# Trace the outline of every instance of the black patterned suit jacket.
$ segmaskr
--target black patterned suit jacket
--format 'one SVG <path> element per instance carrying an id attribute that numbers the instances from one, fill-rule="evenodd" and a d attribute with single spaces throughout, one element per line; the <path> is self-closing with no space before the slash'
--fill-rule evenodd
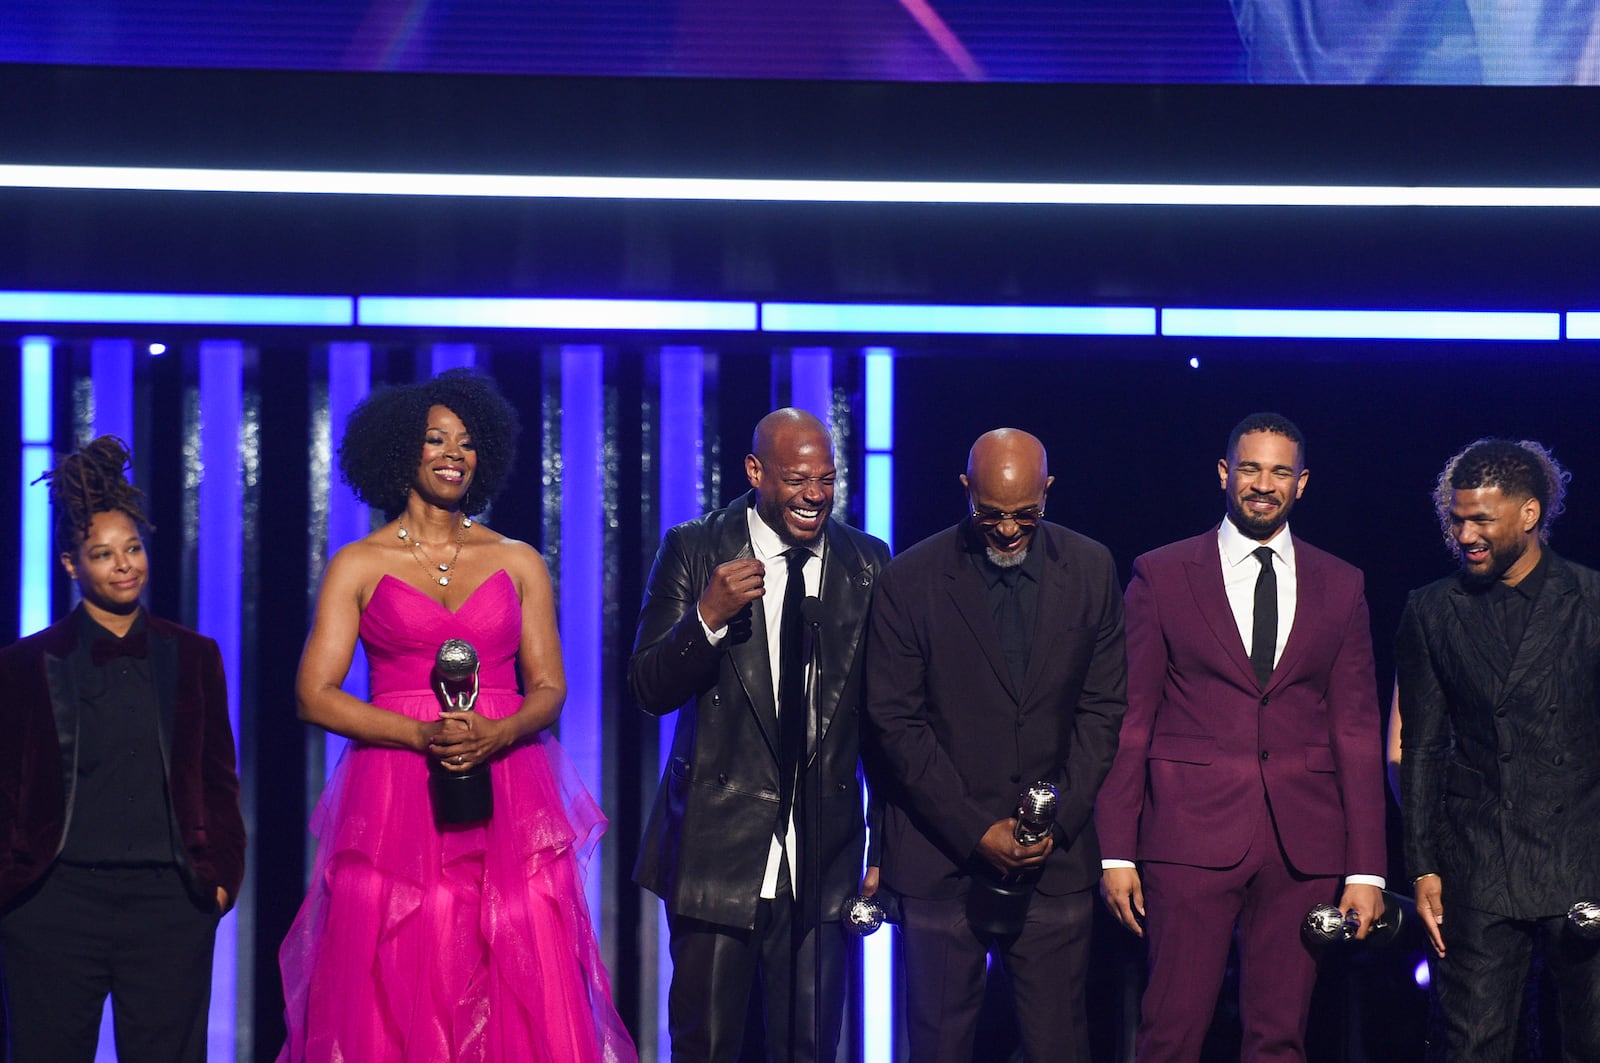
<path id="1" fill-rule="evenodd" d="M 1576 899 L 1600 897 L 1600 574 L 1546 552 L 1547 576 L 1530 611 L 1523 639 L 1513 653 L 1485 612 L 1485 603 L 1454 575 L 1411 593 L 1404 611 L 1396 647 L 1402 721 L 1402 788 L 1407 864 L 1411 875 L 1440 874 L 1446 902 L 1514 918 L 1533 919 L 1562 914 Z"/>

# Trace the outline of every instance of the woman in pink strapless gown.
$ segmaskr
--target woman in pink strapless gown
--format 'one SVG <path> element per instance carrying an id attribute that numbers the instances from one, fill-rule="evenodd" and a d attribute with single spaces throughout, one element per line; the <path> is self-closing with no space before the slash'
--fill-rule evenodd
<path id="1" fill-rule="evenodd" d="M 613 1006 L 583 893 L 582 863 L 604 829 L 605 820 L 546 727 L 557 717 L 564 691 L 550 582 L 538 553 L 462 517 L 483 507 L 471 490 L 505 442 L 489 439 L 499 397 L 481 377 L 449 374 L 436 380 L 376 394 L 354 416 L 340 458 L 359 495 L 400 517 L 340 551 L 327 570 L 298 682 L 302 718 L 353 738 L 310 823 L 319 844 L 308 895 L 280 951 L 289 1038 L 280 1059 L 296 1063 L 491 1063 L 520 1061 L 619 1063 L 636 1060 L 635 1049 Z M 421 463 L 400 507 L 376 495 L 354 440 L 378 426 L 395 436 L 393 405 L 414 390 L 409 402 L 425 412 Z M 493 792 L 493 815 L 473 824 L 440 826 L 430 803 L 430 760 L 457 772 L 488 764 Z M 452 637 L 471 642 L 480 658 L 479 692 L 471 724 L 443 718 L 432 670 L 439 645 Z M 370 665 L 371 703 L 339 691 L 358 635 Z"/>

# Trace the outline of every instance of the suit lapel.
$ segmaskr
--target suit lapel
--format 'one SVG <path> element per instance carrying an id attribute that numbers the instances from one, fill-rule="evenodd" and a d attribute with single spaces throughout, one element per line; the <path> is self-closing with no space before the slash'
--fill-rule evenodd
<path id="1" fill-rule="evenodd" d="M 1326 573 L 1315 554 L 1297 542 L 1296 547 L 1295 574 L 1296 604 L 1293 622 L 1284 650 L 1265 689 L 1270 690 L 1290 675 L 1306 652 L 1306 647 L 1314 641 L 1315 629 L 1321 616 L 1318 607 L 1325 599 Z"/>
<path id="2" fill-rule="evenodd" d="M 1545 651 L 1558 634 L 1569 630 L 1571 625 L 1571 607 L 1578 589 L 1576 582 L 1553 555 L 1549 560 L 1550 567 L 1537 599 L 1530 608 L 1527 625 L 1513 658 L 1501 694 L 1505 695 L 1516 688 L 1534 664 L 1544 663 Z"/>
<path id="3" fill-rule="evenodd" d="M 158 698 L 159 738 L 164 759 L 170 756 L 175 726 L 179 664 L 177 640 L 165 632 L 158 632 L 147 615 L 146 621 L 149 638 L 149 654 L 152 675 Z"/>
<path id="4" fill-rule="evenodd" d="M 734 641 L 728 650 L 729 658 L 743 688 L 746 699 L 773 756 L 777 756 L 778 742 L 776 696 L 772 684 L 767 632 L 762 601 L 758 599 L 731 622 L 728 638 Z M 734 560 L 753 556 L 747 521 L 749 495 L 732 506 L 718 545 L 717 557 L 712 567 Z"/>
<path id="5" fill-rule="evenodd" d="M 1240 674 L 1242 681 L 1252 689 L 1258 685 L 1253 667 L 1238 630 L 1238 626 L 1228 601 L 1223 581 L 1220 552 L 1215 535 L 1201 535 L 1196 542 L 1196 549 L 1187 567 L 1191 591 L 1197 608 L 1222 650 Z"/>
<path id="6" fill-rule="evenodd" d="M 820 587 L 820 597 L 825 606 L 820 632 L 821 647 L 820 737 L 826 737 L 841 698 L 849 669 L 864 633 L 865 620 L 873 588 L 872 576 L 868 565 L 851 540 L 830 521 Z M 820 744 L 818 731 L 810 731 L 808 735 L 808 756 L 814 757 Z"/>
<path id="7" fill-rule="evenodd" d="M 1028 664 L 1019 700 L 1025 700 L 1040 683 L 1042 674 L 1057 657 L 1048 651 L 1050 634 L 1066 627 L 1066 613 L 1071 600 L 1068 585 L 1068 571 L 1058 544 L 1046 525 L 1041 524 L 1037 548 L 1045 550 L 1047 563 L 1042 566 L 1034 629 L 1031 636 Z M 1009 670 L 1002 653 L 1000 661 L 1002 673 L 1009 677 Z"/>
<path id="8" fill-rule="evenodd" d="M 987 589 L 971 557 L 964 548 L 962 534 L 957 534 L 952 567 L 946 573 L 947 591 L 959 615 L 969 629 L 978 648 L 1005 690 L 1015 699 L 1020 700 L 1020 693 L 1013 684 L 989 604 Z"/>

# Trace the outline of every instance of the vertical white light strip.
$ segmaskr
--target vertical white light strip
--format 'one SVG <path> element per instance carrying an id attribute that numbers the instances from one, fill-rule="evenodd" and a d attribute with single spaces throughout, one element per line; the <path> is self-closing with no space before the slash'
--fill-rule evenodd
<path id="1" fill-rule="evenodd" d="M 129 339 L 98 339 L 91 342 L 91 376 L 94 399 L 93 435 L 116 435 L 134 448 L 134 376 L 135 358 L 133 341 Z"/>
<path id="2" fill-rule="evenodd" d="M 351 410 L 370 393 L 371 349 L 366 342 L 340 342 L 328 345 L 328 395 L 330 447 L 334 456 L 343 439 Z M 368 506 L 356 499 L 352 490 L 332 471 L 327 486 L 327 533 L 326 556 L 330 558 L 341 547 L 365 536 L 370 529 L 371 518 Z M 370 697 L 367 659 L 358 641 L 343 687 L 346 692 L 365 701 Z M 333 772 L 348 743 L 344 737 L 329 731 L 324 736 L 324 782 Z"/>
<path id="3" fill-rule="evenodd" d="M 865 460 L 864 505 L 866 531 L 893 546 L 893 511 L 894 349 L 874 346 L 864 349 Z M 887 923 L 877 933 L 863 938 L 861 1059 L 866 1063 L 891 1063 L 894 1059 L 894 936 L 899 929 Z"/>
<path id="4" fill-rule="evenodd" d="M 602 660 L 604 563 L 602 449 L 604 437 L 603 349 L 595 345 L 569 345 L 561 348 L 561 456 L 560 629 L 568 693 L 560 724 L 560 741 L 591 794 L 603 794 Z M 597 848 L 587 868 L 586 891 L 590 913 L 601 911 L 602 855 Z"/>
<path id="5" fill-rule="evenodd" d="M 196 628 L 219 643 L 228 682 L 229 716 L 235 736 L 240 735 L 239 690 L 244 678 L 241 669 L 241 581 L 243 570 L 243 475 L 240 437 L 243 420 L 243 345 L 237 340 L 202 341 L 199 348 L 200 456 L 197 550 L 198 586 Z M 208 1058 L 223 1060 L 236 1058 L 237 913 L 231 912 L 218 924 L 209 1019 Z"/>
<path id="6" fill-rule="evenodd" d="M 659 356 L 659 474 L 658 495 L 659 533 L 664 534 L 670 527 L 701 516 L 704 448 L 704 350 L 695 346 L 662 347 Z M 658 1058 L 667 1058 L 669 1048 L 668 999 L 672 971 L 667 920 L 663 914 L 658 924 L 656 1028 Z M 665 770 L 679 716 L 675 713 L 660 719 L 658 772 Z"/>
<path id="7" fill-rule="evenodd" d="M 50 590 L 52 569 L 50 509 L 46 485 L 28 486 L 51 467 L 53 438 L 52 338 L 34 335 L 20 338 L 21 460 L 18 634 L 26 636 L 50 624 Z"/>

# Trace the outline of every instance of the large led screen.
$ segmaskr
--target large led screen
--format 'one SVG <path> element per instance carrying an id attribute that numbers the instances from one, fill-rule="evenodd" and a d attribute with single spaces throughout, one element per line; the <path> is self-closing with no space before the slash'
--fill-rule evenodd
<path id="1" fill-rule="evenodd" d="M 1574 84 L 1600 80 L 1599 0 L 208 0 L 8 0 L 0 27 L 0 62 L 459 73 L 963 81 L 1198 83 Z"/>

